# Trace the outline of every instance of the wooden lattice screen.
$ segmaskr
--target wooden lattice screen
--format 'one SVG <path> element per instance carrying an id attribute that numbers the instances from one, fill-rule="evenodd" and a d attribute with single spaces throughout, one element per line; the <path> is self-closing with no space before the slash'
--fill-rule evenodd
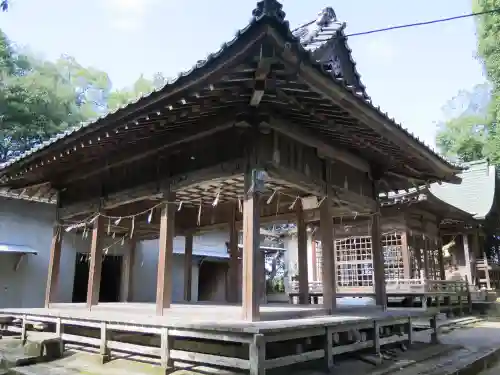
<path id="1" fill-rule="evenodd" d="M 374 285 L 373 280 L 373 268 L 372 245 L 371 236 L 355 236 L 347 238 L 335 240 L 336 264 L 337 287 L 371 287 Z M 405 278 L 403 262 L 403 251 L 401 234 L 397 233 L 387 234 L 382 236 L 382 243 L 385 261 L 385 275 L 386 279 L 390 279 Z M 321 281 L 322 269 L 322 260 L 321 243 L 318 242 L 316 248 L 316 262 L 318 281 Z"/>

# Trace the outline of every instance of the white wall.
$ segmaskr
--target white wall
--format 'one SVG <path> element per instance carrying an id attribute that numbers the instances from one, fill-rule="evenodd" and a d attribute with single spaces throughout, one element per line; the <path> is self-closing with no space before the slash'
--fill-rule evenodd
<path id="1" fill-rule="evenodd" d="M 159 244 L 158 240 L 153 240 L 149 241 L 145 241 L 137 245 L 135 263 L 133 271 L 133 300 L 139 302 L 154 302 L 156 298 L 156 286 Z M 229 240 L 229 234 L 225 232 L 216 232 L 212 233 L 207 233 L 202 236 L 194 236 L 193 241 L 192 289 L 191 287 L 192 301 L 197 301 L 198 297 L 198 278 L 199 264 L 203 256 L 223 257 L 227 257 L 227 251 L 225 243 Z M 173 290 L 173 301 L 178 302 L 183 301 L 184 279 L 184 262 L 185 238 L 180 236 L 174 239 L 174 243 Z"/>
<path id="2" fill-rule="evenodd" d="M 47 204 L 21 200 L 0 198 L 0 243 L 14 245 L 27 246 L 39 253 L 35 255 L 25 255 L 17 271 L 13 271 L 17 256 L 12 254 L 0 254 L 0 307 L 41 307 L 44 303 L 45 291 L 54 221 L 55 217 L 55 206 Z M 63 238 L 59 284 L 57 289 L 56 302 L 70 302 L 72 297 L 74 268 L 77 252 L 87 252 L 90 247 L 90 236 L 83 240 L 80 235 L 64 233 Z"/>
<path id="3" fill-rule="evenodd" d="M 10 254 L 0 254 L 0 308 L 30 307 L 43 307 L 55 213 L 55 206 L 47 204 L 22 200 L 0 198 L 0 244 L 27 246 L 38 252 L 38 255 L 25 255 L 17 271 L 13 271 L 17 256 Z M 154 302 L 156 298 L 156 285 L 159 245 L 157 240 L 138 243 L 136 249 L 136 260 L 133 268 L 132 283 L 133 302 Z M 76 253 L 87 253 L 90 248 L 91 235 L 84 239 L 79 235 L 63 232 L 63 238 L 59 284 L 55 302 L 71 302 L 76 258 Z M 202 256 L 228 257 L 225 243 L 229 237 L 228 233 L 219 232 L 206 234 L 193 240 L 192 299 L 196 302 L 198 294 L 198 265 Z M 174 244 L 173 295 L 174 302 L 183 301 L 183 271 L 184 237 L 175 237 Z M 109 255 L 119 255 L 129 251 L 128 245 L 123 246 L 119 243 L 109 249 Z M 107 239 L 107 245 L 116 241 Z"/>

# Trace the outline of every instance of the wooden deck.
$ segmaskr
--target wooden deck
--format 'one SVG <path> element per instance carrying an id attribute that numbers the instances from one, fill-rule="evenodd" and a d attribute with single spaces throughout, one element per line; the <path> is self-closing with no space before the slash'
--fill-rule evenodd
<path id="1" fill-rule="evenodd" d="M 262 375 L 269 369 L 287 366 L 313 360 L 323 360 L 327 368 L 332 369 L 334 356 L 369 348 L 379 353 L 381 346 L 399 342 L 412 343 L 413 321 L 429 319 L 437 340 L 436 311 L 428 310 L 401 309 L 385 311 L 374 306 L 339 307 L 332 315 L 327 315 L 322 307 L 308 305 L 270 304 L 261 306 L 261 322 L 248 322 L 241 319 L 241 306 L 198 304 L 175 304 L 160 317 L 155 316 L 155 305 L 138 303 L 105 303 L 94 306 L 90 312 L 83 304 L 56 304 L 47 309 L 0 309 L 0 316 L 21 318 L 23 322 L 21 327 L 10 326 L 10 330 L 20 332 L 23 337 L 29 336 L 30 322 L 47 322 L 47 330 L 58 335 L 65 341 L 98 348 L 103 358 L 109 357 L 109 353 L 113 351 L 160 357 L 163 367 L 170 367 L 177 363 L 213 365 L 250 371 L 251 374 Z M 145 335 L 156 343 L 130 340 L 131 336 L 144 339 Z M 124 341 L 121 337 L 129 337 Z"/>

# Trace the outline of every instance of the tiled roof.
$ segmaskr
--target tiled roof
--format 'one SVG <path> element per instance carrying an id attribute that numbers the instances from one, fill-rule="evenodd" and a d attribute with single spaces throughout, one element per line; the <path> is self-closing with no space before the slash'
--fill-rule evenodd
<path id="1" fill-rule="evenodd" d="M 0 188 L 0 198 L 18 199 L 31 201 L 43 203 L 50 203 L 55 204 L 55 200 L 50 198 L 40 197 L 36 196 L 30 196 L 26 194 L 23 193 L 23 191 L 16 191 L 5 188 Z"/>
<path id="2" fill-rule="evenodd" d="M 436 183 L 431 185 L 430 190 L 433 194 L 442 200 L 461 209 L 474 215 L 475 219 L 484 219 L 492 209 L 495 195 L 496 185 L 496 168 L 488 163 L 486 160 L 482 160 L 464 164 L 468 169 L 464 171 L 459 175 L 462 179 L 462 183 L 457 185 L 445 183 L 440 184 Z"/>
<path id="3" fill-rule="evenodd" d="M 245 28 L 238 30 L 234 38 L 228 42 L 223 44 L 217 52 L 208 55 L 205 59 L 200 61 L 190 69 L 179 73 L 177 77 L 168 81 L 164 86 L 153 91 L 134 101 L 98 118 L 93 121 L 83 123 L 53 137 L 6 163 L 0 171 L 0 182 L 2 182 L 2 171 L 17 163 L 26 161 L 53 146 L 60 143 L 65 142 L 97 129 L 103 124 L 104 120 L 113 120 L 113 117 L 120 119 L 125 111 L 131 112 L 148 102 L 148 99 L 152 100 L 171 90 L 176 86 L 181 84 L 193 74 L 197 73 L 220 56 L 230 46 L 234 44 L 257 24 L 264 22 L 272 26 L 290 42 L 297 42 L 298 52 L 303 60 L 307 61 L 325 76 L 330 78 L 334 83 L 343 87 L 347 94 L 352 95 L 365 105 L 369 107 L 386 121 L 393 126 L 395 131 L 402 131 L 405 135 L 418 144 L 432 156 L 451 169 L 457 169 L 457 166 L 444 159 L 428 146 L 397 123 L 378 107 L 374 106 L 369 98 L 355 87 L 349 84 L 341 77 L 336 77 L 326 70 L 324 66 L 318 63 L 310 51 L 307 43 L 302 44 L 300 39 L 293 35 L 288 23 L 285 19 L 285 14 L 282 10 L 282 5 L 277 1 L 267 0 L 258 2 L 256 7 L 252 13 L 253 17 Z"/>
<path id="4" fill-rule="evenodd" d="M 356 68 L 356 63 L 353 58 L 352 51 L 349 47 L 347 42 L 347 38 L 344 32 L 346 24 L 338 20 L 335 12 L 332 7 L 327 7 L 318 13 L 318 17 L 314 20 L 300 26 L 291 32 L 300 39 L 302 46 L 313 54 L 323 48 L 327 48 L 331 41 L 335 40 L 341 42 L 347 54 L 349 61 L 349 67 L 353 72 L 355 82 L 349 82 L 363 93 L 366 99 L 370 99 L 366 93 L 365 86 L 362 84 L 360 75 Z M 343 74 L 339 55 L 335 56 L 336 51 L 332 51 L 334 55 L 329 57 L 329 62 L 332 66 L 332 70 L 334 74 L 343 78 L 344 80 L 349 81 L 345 74 Z"/>

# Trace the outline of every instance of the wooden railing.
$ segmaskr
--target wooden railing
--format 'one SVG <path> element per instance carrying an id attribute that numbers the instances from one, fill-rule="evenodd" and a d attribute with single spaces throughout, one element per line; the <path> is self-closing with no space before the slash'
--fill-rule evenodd
<path id="1" fill-rule="evenodd" d="M 448 294 L 459 293 L 466 293 L 468 287 L 466 281 L 458 280 L 437 280 L 415 279 L 398 279 L 394 280 L 386 280 L 386 287 L 387 293 L 395 293 L 399 294 L 412 293 L 424 294 L 429 293 L 444 293 Z M 307 284 L 309 285 L 309 293 L 322 293 L 322 283 L 319 281 L 311 281 Z M 299 285 L 298 281 L 292 281 L 290 284 L 290 293 L 298 293 L 299 289 Z M 337 291 L 342 292 L 343 288 L 338 286 Z M 370 287 L 363 287 L 362 289 L 370 289 Z M 345 288 L 351 290 L 352 288 Z M 354 291 L 353 294 L 357 294 Z"/>

